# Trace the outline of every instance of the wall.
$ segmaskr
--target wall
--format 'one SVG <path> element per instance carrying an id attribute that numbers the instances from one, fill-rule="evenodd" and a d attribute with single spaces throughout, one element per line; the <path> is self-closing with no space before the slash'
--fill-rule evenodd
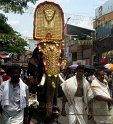
<path id="1" fill-rule="evenodd" d="M 83 59 L 87 59 L 91 58 L 91 48 L 83 50 Z"/>

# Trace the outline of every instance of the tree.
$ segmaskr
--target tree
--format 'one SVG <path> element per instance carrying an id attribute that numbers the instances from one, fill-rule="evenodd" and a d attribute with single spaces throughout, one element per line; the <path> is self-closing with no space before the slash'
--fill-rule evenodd
<path id="1" fill-rule="evenodd" d="M 22 54 L 25 50 L 25 46 L 27 46 L 28 45 L 26 41 L 23 39 L 21 37 L 19 33 L 13 30 L 13 29 L 8 23 L 7 25 L 7 21 L 8 19 L 4 16 L 6 15 L 0 14 L 0 45 L 1 43 L 0 48 L 1 51 L 6 51 L 15 52 L 19 54 Z M 9 12 L 20 13 L 20 14 L 24 13 L 24 9 L 27 9 L 28 7 L 28 2 L 30 2 L 34 4 L 35 4 L 37 0 L 0 0 L 0 10 L 3 10 L 5 12 Z M 16 42 L 15 43 L 11 42 L 15 39 Z"/>
<path id="2" fill-rule="evenodd" d="M 0 14 L 0 51 L 6 51 L 18 53 L 18 54 L 22 54 L 25 50 L 25 46 L 26 46 L 28 45 L 26 41 L 22 38 L 21 37 L 21 36 L 18 32 L 14 31 L 12 27 L 7 23 L 7 18 L 4 16 L 6 15 Z"/>
<path id="3" fill-rule="evenodd" d="M 8 18 L 6 18 L 4 14 L 0 14 L 0 33 L 13 34 L 15 34 L 16 33 L 10 25 L 8 24 L 7 23 Z"/>
<path id="4" fill-rule="evenodd" d="M 19 54 L 22 55 L 23 54 L 25 50 L 25 46 L 27 46 L 28 45 L 26 41 L 24 39 L 17 35 L 5 34 L 1 33 L 3 34 L 0 34 L 0 45 L 1 43 L 0 47 L 0 51 L 6 51 Z"/>
<path id="5" fill-rule="evenodd" d="M 8 12 L 11 11 L 17 13 L 17 12 L 22 13 L 25 11 L 23 10 L 28 8 L 28 3 L 30 2 L 34 4 L 37 3 L 35 2 L 39 0 L 0 0 L 0 9 L 4 11 L 4 12 Z"/>

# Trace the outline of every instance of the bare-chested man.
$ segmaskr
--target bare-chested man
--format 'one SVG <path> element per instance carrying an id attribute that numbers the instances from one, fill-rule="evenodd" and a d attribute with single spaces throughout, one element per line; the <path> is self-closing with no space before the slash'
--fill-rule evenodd
<path id="1" fill-rule="evenodd" d="M 87 80 L 83 77 L 84 73 L 84 67 L 83 65 L 79 65 L 76 70 L 77 70 L 77 71 L 76 75 L 68 79 L 62 84 L 62 88 L 65 95 L 67 99 L 69 106 L 69 124 L 87 124 L 87 115 L 85 109 L 86 111 L 87 101 L 87 92 L 89 88 L 89 84 Z M 63 105 L 62 108 L 63 111 L 61 112 L 63 113 L 64 110 L 65 112 L 65 105 Z"/>

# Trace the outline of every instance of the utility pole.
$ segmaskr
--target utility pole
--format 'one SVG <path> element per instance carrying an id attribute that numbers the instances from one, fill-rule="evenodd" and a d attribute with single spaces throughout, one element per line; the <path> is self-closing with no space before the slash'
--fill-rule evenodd
<path id="1" fill-rule="evenodd" d="M 66 58 L 66 37 L 68 34 L 68 27 L 67 24 L 68 26 L 68 21 L 69 21 L 71 17 L 68 17 L 64 26 L 64 55 Z"/>

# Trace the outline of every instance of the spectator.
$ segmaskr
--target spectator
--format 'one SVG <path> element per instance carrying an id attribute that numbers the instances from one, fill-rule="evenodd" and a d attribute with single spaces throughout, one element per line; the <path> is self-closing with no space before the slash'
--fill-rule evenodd
<path id="1" fill-rule="evenodd" d="M 95 74 L 94 76 L 95 70 L 93 69 L 87 69 L 85 75 L 86 78 L 90 84 L 91 84 L 94 79 L 95 79 Z"/>
<path id="2" fill-rule="evenodd" d="M 77 66 L 77 70 L 76 68 L 77 73 L 76 75 L 68 79 L 63 83 L 61 84 L 62 86 L 63 91 L 65 95 L 69 105 L 69 124 L 76 124 L 74 123 L 81 124 L 87 124 L 86 112 L 85 109 L 86 111 L 87 99 L 87 93 L 89 88 L 89 84 L 87 80 L 83 77 L 84 73 L 84 66 L 82 65 Z M 64 105 L 62 109 L 63 110 L 65 110 Z"/>
<path id="3" fill-rule="evenodd" d="M 109 113 L 108 104 L 108 102 L 113 103 L 113 99 L 110 96 L 109 90 L 108 83 L 105 79 L 104 77 L 105 75 L 105 70 L 104 72 L 103 68 L 98 68 L 100 69 L 97 69 L 95 74 L 96 78 L 92 81 L 91 86 L 91 87 L 88 93 L 89 103 L 90 107 L 89 112 L 91 116 L 94 115 L 93 117 L 96 124 L 100 124 L 101 122 L 106 124 L 108 123 L 110 124 L 108 113 Z M 100 116 L 95 116 L 98 115 Z"/>
<path id="4" fill-rule="evenodd" d="M 0 87 L 0 100 L 3 112 L 2 113 L 2 124 L 26 124 L 26 118 L 28 114 L 27 111 L 28 113 L 28 100 L 29 94 L 28 87 L 20 78 L 21 69 L 19 65 L 12 65 L 10 69 L 10 77 L 12 77 L 8 80 L 3 82 Z"/>

